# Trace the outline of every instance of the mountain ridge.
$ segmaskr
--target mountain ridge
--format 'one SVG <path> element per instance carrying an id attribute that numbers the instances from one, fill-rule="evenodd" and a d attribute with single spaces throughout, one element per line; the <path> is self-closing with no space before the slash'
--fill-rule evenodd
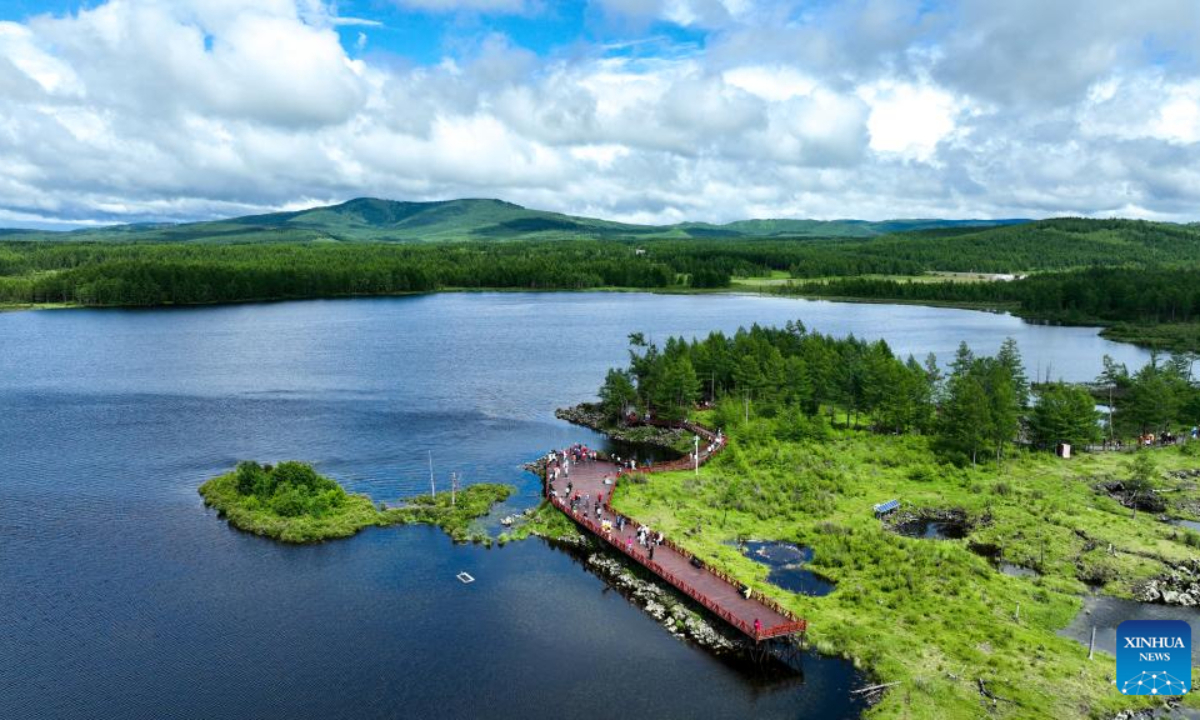
<path id="1" fill-rule="evenodd" d="M 984 220 L 901 219 L 879 221 L 770 218 L 740 220 L 722 224 L 689 221 L 667 225 L 644 225 L 531 209 L 500 199 L 474 198 L 428 201 L 410 201 L 357 197 L 339 204 L 189 223 L 139 223 L 59 232 L 47 231 L 0 230 L 6 240 L 54 240 L 202 242 L 277 242 L 288 241 L 361 242 L 416 242 L 580 238 L 667 238 L 688 239 L 711 238 L 867 238 L 896 232 L 945 228 L 992 227 L 1029 222 L 1022 219 Z"/>

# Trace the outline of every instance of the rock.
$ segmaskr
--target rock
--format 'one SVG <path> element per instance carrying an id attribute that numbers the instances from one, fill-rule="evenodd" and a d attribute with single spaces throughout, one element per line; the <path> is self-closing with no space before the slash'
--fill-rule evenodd
<path id="1" fill-rule="evenodd" d="M 702 616 L 690 610 L 674 590 L 651 580 L 643 579 L 628 571 L 622 563 L 600 552 L 588 556 L 586 562 L 594 570 L 608 578 L 610 583 L 628 598 L 632 599 L 676 637 L 688 638 L 700 645 L 716 652 L 735 650 L 738 644 Z"/>
<path id="2" fill-rule="evenodd" d="M 1200 606 L 1200 560 L 1189 560 L 1174 566 L 1170 566 L 1165 573 L 1146 582 L 1135 594 L 1138 599 L 1144 602 L 1158 602 L 1163 604 L 1190 607 Z"/>
<path id="3" fill-rule="evenodd" d="M 689 434 L 679 428 L 662 428 L 646 425 L 637 425 L 627 426 L 610 424 L 599 405 L 585 403 L 576 406 L 557 409 L 554 414 L 559 419 L 600 432 L 615 440 L 632 443 L 653 445 L 672 450 Z"/>

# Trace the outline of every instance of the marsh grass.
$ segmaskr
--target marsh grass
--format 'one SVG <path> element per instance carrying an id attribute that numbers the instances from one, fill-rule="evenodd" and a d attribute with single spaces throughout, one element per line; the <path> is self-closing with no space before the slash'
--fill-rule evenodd
<path id="1" fill-rule="evenodd" d="M 1086 648 L 1056 633 L 1075 617 L 1089 582 L 1101 584 L 1104 592 L 1127 598 L 1139 583 L 1196 554 L 1185 533 L 1147 513 L 1133 513 L 1095 487 L 1100 478 L 1125 476 L 1128 455 L 1083 455 L 1067 462 L 1047 455 L 1019 454 L 999 467 L 960 468 L 940 463 L 925 437 L 874 435 L 837 429 L 825 440 L 779 440 L 767 421 L 752 418 L 749 423 L 730 427 L 730 448 L 695 477 L 690 473 L 655 474 L 645 483 L 621 483 L 613 501 L 618 509 L 663 530 L 710 563 L 747 582 L 810 620 L 809 639 L 819 651 L 848 656 L 883 682 L 902 681 L 868 716 L 877 718 L 1040 717 L 1108 717 L 1123 709 L 1148 706 L 1146 701 L 1119 695 L 1113 690 L 1114 658 L 1101 654 L 1089 663 Z M 817 598 L 786 592 L 767 582 L 768 568 L 741 555 L 730 543 L 738 537 L 793 542 L 814 548 L 810 568 L 838 584 L 833 594 Z M 905 510 L 962 510 L 973 527 L 962 541 L 902 538 L 873 516 L 872 504 L 899 498 Z M 1038 569 L 1041 578 L 1016 578 L 999 573 L 992 559 L 970 549 L 992 546 L 1002 560 Z M 1179 489 L 1167 478 L 1156 482 L 1179 508 L 1196 501 L 1196 490 Z M 1162 470 L 1197 466 L 1197 461 L 1173 450 L 1156 452 Z M 978 678 L 995 694 L 1010 701 L 994 704 L 980 696 Z"/>

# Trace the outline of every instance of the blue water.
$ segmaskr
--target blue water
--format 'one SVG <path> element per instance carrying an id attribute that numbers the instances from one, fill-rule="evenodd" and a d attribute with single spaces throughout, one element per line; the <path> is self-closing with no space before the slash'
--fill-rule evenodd
<path id="1" fill-rule="evenodd" d="M 780 686 L 678 641 L 563 552 L 535 540 L 491 550 L 450 544 L 439 532 L 423 528 L 372 530 L 348 540 L 311 547 L 286 547 L 235 532 L 202 506 L 195 487 L 243 458 L 308 460 L 356 491 L 390 503 L 427 490 L 429 452 L 443 489 L 452 470 L 471 482 L 507 482 L 520 490 L 500 513 L 526 508 L 537 499 L 537 484 L 519 466 L 551 447 L 601 439 L 553 419 L 553 408 L 591 398 L 607 367 L 625 364 L 627 333 L 641 330 L 656 338 L 798 319 L 823 332 L 885 335 L 898 351 L 951 353 L 961 338 L 989 353 L 1009 334 L 1018 338 L 1029 360 L 1076 380 L 1096 374 L 1103 351 L 1136 365 L 1146 354 L 1098 339 L 1092 330 L 1028 326 L 1010 317 L 952 310 L 729 296 L 680 297 L 633 294 L 477 294 L 133 311 L 47 311 L 0 315 L 0 718 L 156 718 L 599 717 L 620 710 L 647 717 L 854 717 L 860 711 L 846 696 L 855 677 L 846 662 L 807 657 L 803 679 Z M 466 587 L 452 577 L 463 569 L 479 579 Z"/>
<path id="2" fill-rule="evenodd" d="M 750 541 L 745 543 L 743 552 L 747 557 L 771 568 L 767 581 L 787 591 L 811 596 L 821 596 L 828 595 L 836 588 L 835 584 L 804 567 L 813 560 L 814 554 L 811 548 L 797 546 L 791 543 L 777 542 Z"/>

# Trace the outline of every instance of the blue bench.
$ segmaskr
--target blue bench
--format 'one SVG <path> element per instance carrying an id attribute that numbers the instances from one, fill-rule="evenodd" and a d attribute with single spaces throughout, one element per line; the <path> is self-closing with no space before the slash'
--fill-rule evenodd
<path id="1" fill-rule="evenodd" d="M 894 499 L 883 503 L 875 504 L 873 507 L 876 516 L 881 516 L 894 511 L 900 507 L 900 501 Z"/>

